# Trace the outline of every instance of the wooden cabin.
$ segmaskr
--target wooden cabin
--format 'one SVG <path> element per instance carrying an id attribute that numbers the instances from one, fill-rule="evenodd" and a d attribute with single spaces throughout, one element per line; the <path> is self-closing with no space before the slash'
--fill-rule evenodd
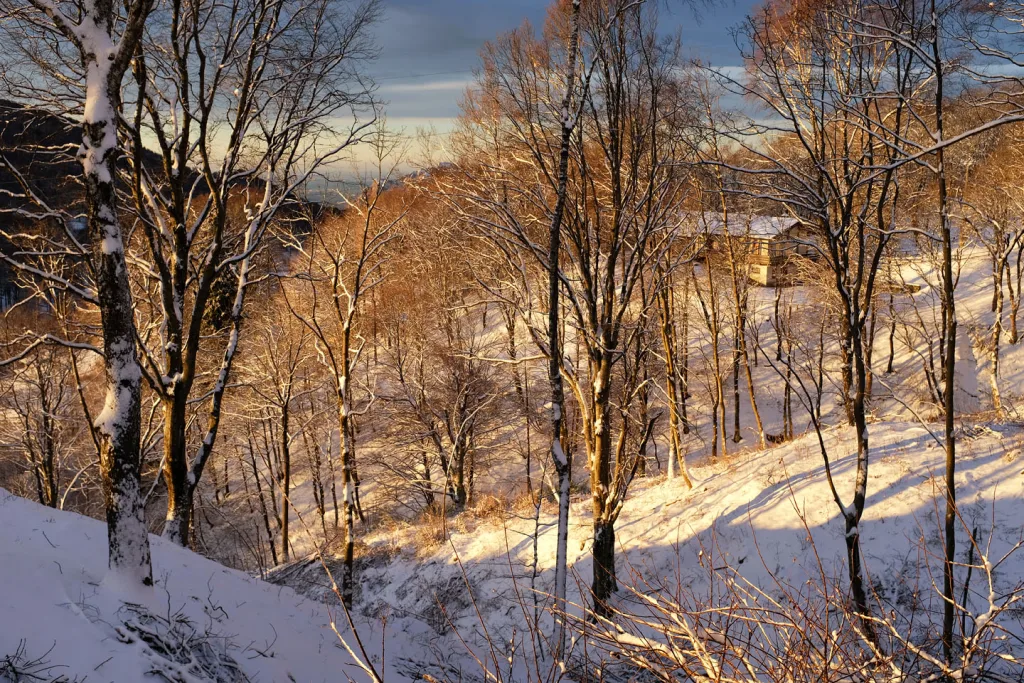
<path id="1" fill-rule="evenodd" d="M 693 256 L 706 259 L 709 254 L 724 254 L 727 248 L 726 240 L 731 241 L 734 256 L 746 264 L 750 280 L 762 286 L 779 286 L 792 283 L 796 278 L 796 256 L 814 260 L 816 256 L 814 231 L 799 219 L 791 217 L 774 217 L 740 213 L 729 213 L 727 222 L 723 220 L 722 214 L 717 212 L 691 213 L 684 218 L 685 231 L 692 236 Z"/>

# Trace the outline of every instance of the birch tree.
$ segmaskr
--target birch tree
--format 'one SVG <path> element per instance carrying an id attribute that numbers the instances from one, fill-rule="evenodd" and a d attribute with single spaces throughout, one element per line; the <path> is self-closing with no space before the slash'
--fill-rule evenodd
<path id="1" fill-rule="evenodd" d="M 327 165 L 341 159 L 369 128 L 375 116 L 369 84 L 359 71 L 374 52 L 367 32 L 380 11 L 377 0 L 235 0 L 225 3 L 189 0 L 163 8 L 148 25 L 142 53 L 133 63 L 134 90 L 122 124 L 132 152 L 125 179 L 142 234 L 133 248 L 131 273 L 144 296 L 139 312 L 144 378 L 161 400 L 164 417 L 163 474 L 167 492 L 166 537 L 182 545 L 188 543 L 194 494 L 216 443 L 224 400 L 243 325 L 246 296 L 259 276 L 258 256 L 271 225 L 289 233 L 301 211 L 294 206 L 307 181 Z M 199 444 L 187 443 L 186 422 L 205 413 L 206 428 Z M 151 160 L 145 147 L 154 141 L 159 160 Z"/>
<path id="2" fill-rule="evenodd" d="M 343 493 L 342 511 L 345 534 L 345 545 L 341 587 L 342 598 L 349 607 L 353 597 L 355 524 L 358 511 L 357 484 L 352 418 L 357 411 L 353 398 L 355 387 L 354 371 L 366 341 L 356 326 L 366 298 L 383 280 L 389 247 L 399 236 L 398 229 L 405 213 L 402 207 L 388 207 L 381 201 L 401 159 L 401 142 L 379 123 L 369 143 L 375 152 L 376 166 L 372 180 L 354 198 L 346 199 L 347 215 L 315 226 L 307 244 L 292 242 L 304 266 L 297 279 L 299 300 L 288 299 L 289 308 L 313 336 L 320 361 L 333 378 L 341 449 L 341 469 Z"/>
<path id="3" fill-rule="evenodd" d="M 119 152 L 118 116 L 121 109 L 124 77 L 138 49 L 153 4 L 152 0 L 135 0 L 120 4 L 105 0 L 77 3 L 52 3 L 47 0 L 5 0 L 0 6 L 5 25 L 5 39 L 17 54 L 35 57 L 16 66 L 3 80 L 17 92 L 44 93 L 39 108 L 54 114 L 74 113 L 81 122 L 81 145 L 75 155 L 81 167 L 88 235 L 83 238 L 71 228 L 72 212 L 36 192 L 30 180 L 1 155 L 0 165 L 18 180 L 18 197 L 33 219 L 55 222 L 66 243 L 40 242 L 32 231 L 4 234 L 12 246 L 3 248 L 2 259 L 11 267 L 69 292 L 100 312 L 106 393 L 103 408 L 96 416 L 108 532 L 108 558 L 110 569 L 144 585 L 152 585 L 151 559 L 140 485 L 141 372 L 136 345 L 136 330 L 115 179 Z M 72 282 L 42 265 L 54 258 L 61 261 L 77 258 L 86 263 L 82 277 Z M 42 82 L 59 84 L 52 94 L 37 86 Z"/>

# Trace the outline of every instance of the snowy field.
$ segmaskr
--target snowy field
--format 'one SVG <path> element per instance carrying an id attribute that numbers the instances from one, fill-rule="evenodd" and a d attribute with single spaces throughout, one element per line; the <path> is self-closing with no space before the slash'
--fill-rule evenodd
<path id="1" fill-rule="evenodd" d="M 265 583 L 152 536 L 155 586 L 151 589 L 112 584 L 107 579 L 106 524 L 68 512 L 59 512 L 0 491 L 0 653 L 22 678 L 10 674 L 11 681 L 107 681 L 118 683 L 147 680 L 194 681 L 310 681 L 366 680 L 329 625 L 336 616 L 332 609 L 303 599 L 287 588 Z M 164 653 L 146 638 L 157 637 L 177 647 Z M 199 671 L 216 672 L 217 678 L 200 676 Z M 5 672 L 0 659 L 0 681 Z"/>
<path id="2" fill-rule="evenodd" d="M 295 566 L 275 577 L 324 600 L 318 604 L 282 586 L 265 583 L 153 538 L 156 588 L 144 591 L 105 584 L 105 530 L 101 522 L 46 508 L 4 493 L 0 499 L 0 572 L 0 653 L 23 651 L 29 659 L 40 658 L 51 674 L 105 681 L 140 680 L 147 672 L 170 665 L 121 623 L 136 603 L 160 619 L 180 622 L 181 632 L 204 631 L 213 650 L 227 655 L 251 681 L 327 681 L 364 678 L 330 626 L 333 619 L 348 642 L 355 646 L 343 615 L 323 584 L 324 570 L 315 562 Z M 619 577 L 623 584 L 681 586 L 697 600 L 709 592 L 708 563 L 729 565 L 770 592 L 774 579 L 797 585 L 815 578 L 818 571 L 812 548 L 831 576 L 843 579 L 844 555 L 842 523 L 824 480 L 815 439 L 808 437 L 752 456 L 693 468 L 694 489 L 655 478 L 638 485 L 626 506 L 617 533 L 620 550 Z M 486 648 L 485 632 L 505 643 L 522 636 L 522 609 L 531 604 L 532 521 L 511 519 L 501 524 L 454 518 L 449 542 L 425 554 L 413 526 L 369 540 L 379 561 L 363 563 L 354 619 L 372 660 L 380 667 L 382 627 L 387 680 L 416 680 L 416 672 L 430 672 L 439 680 L 483 680 L 482 671 L 467 651 Z M 873 423 L 875 453 L 870 472 L 870 498 L 861 529 L 867 571 L 880 599 L 899 603 L 900 592 L 916 585 L 928 612 L 940 609 L 930 577 L 941 576 L 939 535 L 942 452 L 926 429 L 916 423 Z M 979 545 L 995 560 L 1020 541 L 1024 532 L 1024 430 L 1016 426 L 965 426 L 957 477 L 964 525 L 976 530 Z M 590 583 L 589 506 L 580 500 L 573 506 L 569 559 L 580 586 Z M 541 595 L 551 588 L 554 550 L 554 517 L 547 511 L 542 515 L 535 588 Z M 1012 590 L 1024 575 L 1024 553 L 997 568 L 995 593 Z M 830 431 L 827 442 L 833 453 L 851 453 L 854 445 L 850 429 Z M 841 457 L 834 463 L 838 482 L 852 488 L 852 457 Z M 978 615 L 987 611 L 987 587 L 979 585 L 970 602 Z M 625 589 L 618 598 L 625 611 L 637 597 Z M 578 588 L 569 597 L 579 605 Z"/>
<path id="3" fill-rule="evenodd" d="M 105 528 L 100 521 L 49 509 L 0 491 L 0 651 L 10 680 L 127 681 L 314 681 L 369 680 L 355 661 L 364 657 L 388 680 L 493 680 L 495 657 L 507 667 L 502 680 L 527 680 L 528 619 L 537 618 L 543 631 L 551 627 L 543 608 L 553 584 L 555 507 L 546 501 L 536 519 L 530 506 L 484 515 L 469 512 L 446 519 L 447 535 L 404 521 L 378 527 L 360 542 L 357 554 L 359 584 L 352 613 L 357 642 L 317 557 L 276 568 L 265 583 L 153 537 L 155 587 L 148 591 L 107 583 Z M 796 440 L 757 452 L 746 414 L 742 447 L 713 463 L 706 456 L 706 441 L 692 440 L 691 488 L 655 473 L 634 483 L 616 528 L 620 589 L 615 606 L 626 614 L 645 606 L 642 594 L 700 603 L 716 595 L 715 572 L 725 567 L 772 595 L 782 586 L 813 586 L 823 578 L 844 587 L 846 579 L 843 523 L 824 476 L 819 443 L 799 414 Z M 939 426 L 919 420 L 922 391 L 918 354 L 900 347 L 892 376 L 879 376 L 869 433 L 872 448 L 866 512 L 860 526 L 866 573 L 878 609 L 915 612 L 919 631 L 931 634 L 941 616 L 942 450 Z M 979 340 L 991 321 L 985 258 L 977 254 L 965 256 L 959 290 L 965 331 L 961 338 L 959 388 L 973 412 L 958 417 L 958 561 L 991 567 L 991 586 L 985 572 L 976 571 L 965 602 L 970 620 L 983 624 L 997 601 L 1017 590 L 1024 575 L 1024 553 L 1012 552 L 1024 536 L 1024 426 L 1017 422 L 1018 397 L 1024 393 L 1024 357 L 1021 345 L 1004 347 L 1002 386 L 1008 417 L 994 422 L 988 412 L 988 362 Z M 578 615 L 591 579 L 591 503 L 585 494 L 574 499 L 569 523 L 570 601 Z M 824 439 L 841 497 L 852 498 L 855 444 L 852 430 L 842 425 L 832 385 L 826 398 Z M 756 369 L 768 431 L 777 432 L 782 381 L 764 363 Z M 1011 645 L 1024 634 L 1020 611 L 1011 608 L 998 614 Z M 917 302 L 933 296 L 922 268 L 908 265 L 906 279 L 922 286 Z M 887 351 L 884 329 L 876 335 L 876 365 Z M 601 651 L 576 649 L 575 660 L 602 660 Z M 18 679 L 9 673 L 13 662 L 36 677 Z M 771 306 L 767 289 L 758 309 L 766 315 Z M 809 293 L 795 288 L 788 296 L 808 300 Z"/>

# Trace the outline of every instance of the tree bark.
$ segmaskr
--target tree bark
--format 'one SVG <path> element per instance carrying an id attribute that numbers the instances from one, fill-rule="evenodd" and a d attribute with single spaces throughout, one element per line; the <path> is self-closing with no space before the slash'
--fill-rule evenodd
<path id="1" fill-rule="evenodd" d="M 615 537 L 614 522 L 596 521 L 594 525 L 593 552 L 593 580 L 594 610 L 597 615 L 603 617 L 610 617 L 612 612 L 607 602 L 613 593 L 618 590 L 615 568 Z"/>
<path id="2" fill-rule="evenodd" d="M 944 382 L 943 391 L 945 451 L 945 514 L 944 527 L 945 559 L 943 577 L 943 599 L 944 605 L 942 635 L 943 652 L 947 663 L 952 662 L 953 626 L 955 617 L 954 572 L 956 541 L 956 499 L 955 480 L 956 458 L 955 421 L 955 373 L 957 333 L 957 321 L 953 271 L 952 236 L 949 213 L 944 147 L 939 147 L 936 155 L 937 197 L 939 211 L 942 248 L 942 281 L 943 325 L 945 349 L 943 368 Z M 936 0 L 931 0 L 932 55 L 935 80 L 935 140 L 944 141 L 944 58 L 940 44 L 941 36 L 938 24 L 938 12 Z"/>
<path id="3" fill-rule="evenodd" d="M 338 393 L 339 411 L 339 427 L 342 440 L 342 451 L 341 455 L 342 465 L 343 513 L 345 539 L 344 560 L 342 569 L 341 596 L 346 607 L 351 607 L 353 596 L 354 570 L 355 512 L 355 488 L 353 478 L 353 473 L 351 433 L 349 427 L 349 414 L 345 389 L 343 384 Z M 348 355 L 344 349 L 343 354 L 343 362 L 348 368 Z"/>
<path id="4" fill-rule="evenodd" d="M 289 411 L 286 403 L 282 406 L 281 415 L 281 447 L 282 475 L 280 495 L 281 537 L 281 563 L 287 563 L 290 559 L 289 530 L 290 512 L 290 490 L 291 464 L 289 434 Z"/>
<path id="5" fill-rule="evenodd" d="M 168 496 L 164 537 L 180 546 L 187 547 L 192 522 L 193 488 L 189 479 L 188 463 L 186 453 L 186 395 L 182 392 L 177 392 L 164 399 L 164 441 L 163 474 Z"/>
<path id="6" fill-rule="evenodd" d="M 1001 280 L 997 280 L 994 284 L 993 302 L 994 320 L 990 340 L 990 359 L 991 363 L 990 376 L 990 384 L 992 393 L 993 409 L 997 419 L 1001 419 L 1003 415 L 1003 410 L 999 385 L 1001 340 L 1002 330 L 1003 302 L 1003 294 Z M 999 268 L 1002 272 L 1003 265 L 1000 261 Z"/>
<path id="7" fill-rule="evenodd" d="M 551 422 L 551 455 L 558 482 L 559 507 L 557 533 L 554 602 L 555 626 L 553 656 L 556 661 L 564 656 L 566 633 L 565 614 L 566 610 L 567 556 L 571 460 L 562 440 L 564 411 L 564 392 L 562 376 L 562 357 L 559 319 L 561 229 L 566 201 L 570 145 L 574 124 L 572 117 L 572 96 L 576 78 L 577 53 L 579 48 L 581 0 L 573 0 L 570 17 L 570 36 L 567 48 L 566 89 L 561 105 L 561 132 L 555 205 L 549 228 L 548 263 L 548 342 L 549 352 L 548 375 L 550 387 L 552 411 Z"/>
<path id="8" fill-rule="evenodd" d="M 95 101 L 86 104 L 82 147 L 79 154 L 84 168 L 89 231 L 94 253 L 96 288 L 101 318 L 107 391 L 105 406 L 95 422 L 100 436 L 100 457 L 108 531 L 108 560 L 110 568 L 145 585 L 153 585 L 148 531 L 144 519 L 140 477 L 141 393 L 141 370 L 138 360 L 132 299 L 118 215 L 114 183 L 117 133 L 115 116 L 120 92 L 120 75 L 109 72 L 108 65 L 97 63 L 107 57 L 94 54 L 87 59 L 88 70 L 87 87 Z"/>
<path id="9" fill-rule="evenodd" d="M 612 465 L 610 425 L 610 398 L 611 358 L 605 354 L 590 361 L 590 374 L 592 381 L 592 418 L 590 452 L 591 490 L 593 513 L 593 582 L 594 612 L 600 616 L 608 616 L 610 612 L 607 603 L 613 591 L 617 590 L 614 566 L 614 512 L 611 508 L 610 493 L 612 482 Z M 610 345 L 602 344 L 606 348 Z"/>

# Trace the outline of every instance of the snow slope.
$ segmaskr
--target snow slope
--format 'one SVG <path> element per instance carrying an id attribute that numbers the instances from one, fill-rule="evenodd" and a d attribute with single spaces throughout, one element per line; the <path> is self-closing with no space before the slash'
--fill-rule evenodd
<path id="1" fill-rule="evenodd" d="M 691 468 L 696 486 L 688 491 L 681 482 L 653 478 L 636 483 L 617 526 L 619 580 L 635 586 L 681 587 L 696 601 L 710 594 L 707 561 L 732 567 L 771 593 L 774 577 L 795 586 L 819 578 L 815 551 L 830 578 L 846 584 L 844 527 L 824 477 L 820 452 L 813 434 L 762 452 L 748 453 Z M 457 672 L 467 680 L 482 679 L 477 661 L 465 655 L 467 646 L 479 653 L 486 648 L 484 626 L 493 640 L 505 643 L 523 639 L 523 602 L 531 602 L 532 522 L 521 512 L 498 523 L 461 516 L 450 521 L 450 541 L 423 555 L 421 527 L 392 528 L 369 539 L 368 555 L 384 558 L 361 567 L 362 590 L 355 607 L 369 617 L 389 612 L 391 629 L 407 622 L 421 624 L 418 635 L 408 628 L 407 651 L 430 653 L 432 676 L 442 679 Z M 925 426 L 912 422 L 876 422 L 868 427 L 873 449 L 869 473 L 868 506 L 860 527 L 867 573 L 881 600 L 897 606 L 909 590 L 919 593 L 923 619 L 939 620 L 942 606 L 930 577 L 941 577 L 942 470 L 943 450 Z M 1015 424 L 966 425 L 961 428 L 957 482 L 963 522 L 958 525 L 959 559 L 966 559 L 970 528 L 994 561 L 1024 538 L 1024 429 Z M 578 498 L 572 506 L 568 557 L 578 585 L 570 587 L 570 600 L 578 604 L 591 579 L 591 514 L 588 500 Z M 853 429 L 838 426 L 825 434 L 839 491 L 847 504 L 852 500 L 855 444 Z M 555 534 L 553 506 L 543 511 L 538 547 L 539 574 L 534 585 L 542 595 L 552 590 Z M 1024 554 L 1016 553 L 997 568 L 995 592 L 1002 595 L 1017 587 L 1024 575 Z M 308 589 L 322 570 L 308 565 L 304 574 L 295 566 L 277 578 Z M 970 601 L 972 613 L 980 615 L 988 609 L 989 589 L 976 578 Z M 630 591 L 619 591 L 620 606 L 629 612 Z M 1024 633 L 1020 623 L 1006 626 L 1016 633 Z M 473 598 L 463 589 L 468 581 Z M 466 677 L 475 668 L 478 677 Z"/>
<path id="2" fill-rule="evenodd" d="M 106 530 L 101 522 L 37 505 L 0 491 L 0 661 L 22 648 L 27 659 L 44 657 L 56 675 L 95 681 L 139 681 L 155 661 L 142 645 L 121 643 L 116 628 L 131 616 L 124 603 L 141 603 L 154 616 L 182 614 L 201 631 L 219 636 L 214 640 L 252 681 L 366 680 L 329 626 L 333 617 L 344 623 L 319 562 L 306 560 L 278 569 L 272 579 L 314 598 L 301 598 L 290 589 L 265 583 L 153 538 L 155 589 L 143 592 L 106 584 Z M 417 680 L 426 672 L 440 680 L 478 680 L 488 636 L 508 651 L 514 641 L 522 652 L 524 611 L 552 589 L 555 544 L 555 506 L 546 503 L 536 524 L 528 508 L 480 519 L 470 512 L 448 519 L 449 541 L 430 545 L 423 523 L 397 524 L 371 532 L 357 550 L 359 585 L 355 608 L 357 626 L 388 681 Z M 745 447 L 716 462 L 691 463 L 694 489 L 655 476 L 635 482 L 617 525 L 618 573 L 623 583 L 681 586 L 697 600 L 710 593 L 707 563 L 731 566 L 769 591 L 774 577 L 793 584 L 817 578 L 816 553 L 831 576 L 846 580 L 843 524 L 825 480 L 815 435 L 755 453 L 745 403 Z M 867 575 L 880 597 L 898 607 L 909 589 L 933 623 L 941 608 L 932 578 L 941 576 L 942 450 L 936 437 L 941 425 L 919 423 L 903 403 L 891 400 L 883 381 L 910 403 L 925 390 L 916 351 L 898 347 L 894 376 L 879 375 L 873 407 L 883 418 L 870 423 L 871 456 L 866 513 L 860 527 Z M 958 560 L 966 560 L 970 530 L 995 560 L 1024 537 L 1024 426 L 1017 422 L 979 422 L 961 413 L 957 486 L 963 521 L 958 526 Z M 966 260 L 958 291 L 964 323 L 958 351 L 961 390 L 986 410 L 989 361 L 979 345 L 991 320 L 984 258 L 973 252 Z M 574 499 L 570 520 L 570 601 L 581 604 L 591 580 L 591 508 L 587 496 Z M 839 425 L 825 434 L 840 494 L 848 504 L 852 496 L 855 443 L 851 429 Z M 1009 417 L 1018 418 L 1024 387 L 1024 344 L 1004 347 L 1002 384 Z M 763 364 L 755 370 L 768 431 L 778 433 L 781 379 Z M 996 569 L 993 594 L 1007 594 L 1024 578 L 1024 554 L 1017 553 Z M 990 590 L 975 579 L 969 602 L 972 614 L 985 614 Z M 923 286 L 919 300 L 933 295 L 923 274 L 913 269 L 905 278 Z M 877 359 L 886 358 L 885 335 L 880 329 L 876 342 Z M 834 401 L 827 401 L 828 422 L 840 422 Z M 630 592 L 621 590 L 618 600 L 629 611 Z M 1024 638 L 1024 625 L 1006 624 L 1007 629 Z M 772 303 L 767 298 L 759 303 L 763 318 Z M 532 573 L 535 528 L 537 575 Z"/>
<path id="3" fill-rule="evenodd" d="M 181 632 L 205 634 L 209 649 L 202 645 L 199 651 L 227 654 L 237 665 L 238 671 L 225 664 L 220 673 L 224 681 L 301 682 L 367 680 L 329 626 L 335 615 L 344 634 L 344 617 L 298 596 L 290 589 L 265 583 L 152 536 L 155 588 L 119 586 L 106 575 L 106 528 L 101 522 L 72 513 L 55 511 L 0 490 L 0 673 L 4 658 L 22 652 L 21 660 L 44 660 L 33 665 L 43 678 L 22 680 L 86 680 L 90 683 L 132 683 L 145 680 L 203 681 L 155 654 L 124 622 L 148 624 L 150 629 L 159 629 L 163 620 L 188 619 Z M 177 679 L 146 676 L 156 668 Z M 388 672 L 386 680 L 405 680 L 395 672 Z M 139 619 L 141 609 L 151 615 Z"/>
<path id="4" fill-rule="evenodd" d="M 0 491 L 0 659 L 23 648 L 26 659 L 44 657 L 52 676 L 114 682 L 145 680 L 145 673 L 165 664 L 140 642 L 124 643 L 126 603 L 138 603 L 158 618 L 181 613 L 242 671 L 252 681 L 309 681 L 366 680 L 329 626 L 332 616 L 344 623 L 329 595 L 318 605 L 287 588 L 262 582 L 153 537 L 155 589 L 131 589 L 106 582 L 105 527 L 99 522 L 67 512 L 57 512 Z M 770 591 L 772 575 L 795 585 L 817 574 L 810 542 L 833 576 L 845 578 L 842 522 L 824 479 L 816 442 L 810 434 L 786 445 L 694 467 L 695 487 L 689 491 L 677 480 L 649 479 L 638 482 L 618 523 L 619 575 L 624 582 L 681 585 L 696 599 L 710 592 L 704 560 L 730 565 Z M 425 672 L 440 680 L 481 680 L 480 665 L 467 649 L 480 655 L 485 647 L 484 626 L 494 642 L 523 644 L 523 604 L 531 602 L 532 519 L 523 510 L 500 521 L 463 515 L 450 520 L 451 542 L 422 551 L 422 527 L 384 529 L 367 540 L 360 569 L 361 585 L 356 607 L 357 626 L 380 666 L 381 616 L 387 617 L 384 645 L 385 681 L 417 680 Z M 869 427 L 873 446 L 867 511 L 861 527 L 868 574 L 880 595 L 896 603 L 909 584 L 920 589 L 925 610 L 937 611 L 938 601 L 924 566 L 939 573 L 938 544 L 942 450 L 923 425 L 906 422 L 876 422 Z M 965 528 L 974 528 L 994 559 L 1021 540 L 1024 529 L 1024 429 L 1013 424 L 967 425 L 961 429 L 958 487 Z M 584 590 L 590 579 L 590 512 L 586 499 L 574 501 L 569 548 L 574 574 Z M 837 427 L 826 434 L 841 494 L 852 491 L 853 433 Z M 536 591 L 550 591 L 554 556 L 554 510 L 545 507 L 540 518 Z M 324 571 L 309 561 L 278 570 L 275 578 L 323 598 Z M 1012 590 L 1024 575 L 1024 555 L 1011 557 L 996 573 L 996 593 Z M 973 591 L 971 610 L 981 615 L 987 608 L 987 587 Z M 621 607 L 629 610 L 630 592 L 620 591 Z M 570 600 L 581 602 L 579 587 L 572 586 Z M 961 551 L 966 553 L 966 530 L 961 530 Z"/>

